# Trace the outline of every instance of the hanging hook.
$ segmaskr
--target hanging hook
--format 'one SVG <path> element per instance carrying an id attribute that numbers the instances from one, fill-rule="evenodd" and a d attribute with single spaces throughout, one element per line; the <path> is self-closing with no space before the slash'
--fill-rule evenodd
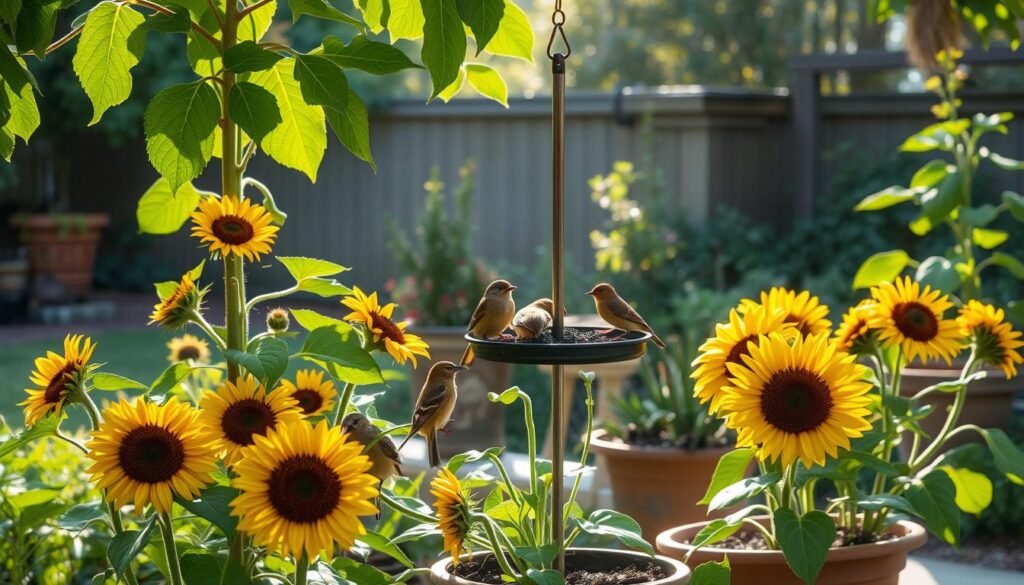
<path id="1" fill-rule="evenodd" d="M 571 46 L 564 31 L 564 25 L 566 21 L 566 15 L 561 6 L 562 0 L 556 0 L 552 20 L 553 27 L 547 48 L 547 54 L 550 59 L 555 60 L 558 53 L 564 59 L 570 56 L 572 51 Z M 559 36 L 565 48 L 565 53 L 557 52 L 553 52 L 555 42 Z"/>

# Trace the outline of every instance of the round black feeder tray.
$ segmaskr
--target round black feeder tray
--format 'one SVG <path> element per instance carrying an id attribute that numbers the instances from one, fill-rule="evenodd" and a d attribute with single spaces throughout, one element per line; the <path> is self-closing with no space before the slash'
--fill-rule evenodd
<path id="1" fill-rule="evenodd" d="M 581 365 L 619 362 L 638 358 L 646 354 L 646 346 L 651 337 L 648 333 L 632 332 L 615 339 L 622 331 L 610 333 L 612 340 L 603 335 L 599 340 L 587 341 L 586 337 L 592 337 L 599 331 L 605 331 L 607 327 L 566 326 L 562 342 L 550 341 L 551 331 L 545 333 L 542 341 L 518 341 L 509 335 L 502 339 L 490 340 L 478 339 L 468 334 L 464 337 L 472 347 L 477 358 L 489 361 L 507 363 L 557 365 Z"/>

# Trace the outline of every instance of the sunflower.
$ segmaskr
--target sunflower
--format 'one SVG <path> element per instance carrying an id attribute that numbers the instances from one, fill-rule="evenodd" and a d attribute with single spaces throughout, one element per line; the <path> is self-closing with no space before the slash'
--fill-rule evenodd
<path id="1" fill-rule="evenodd" d="M 900 346 L 908 363 L 919 357 L 925 362 L 942 358 L 948 363 L 962 350 L 962 335 L 955 319 L 943 319 L 944 312 L 953 306 L 948 297 L 927 286 L 923 288 L 908 276 L 891 283 L 884 283 L 871 289 L 871 294 L 876 303 L 876 312 L 872 318 L 871 327 L 879 330 L 879 339 L 886 346 Z"/>
<path id="2" fill-rule="evenodd" d="M 379 305 L 376 291 L 368 296 L 356 286 L 352 296 L 341 300 L 342 304 L 353 311 L 345 316 L 346 320 L 363 324 L 372 338 L 373 343 L 381 344 L 399 365 L 411 360 L 415 368 L 417 364 L 416 354 L 429 359 L 428 346 L 419 336 L 405 332 L 407 322 L 393 322 L 392 317 L 395 306 L 394 302 L 383 306 Z"/>
<path id="3" fill-rule="evenodd" d="M 373 515 L 377 509 L 370 500 L 378 495 L 377 479 L 367 473 L 371 466 L 369 459 L 362 453 L 362 445 L 341 433 L 340 427 L 330 427 L 325 420 L 314 426 L 306 424 L 290 424 L 271 430 L 264 436 L 257 436 L 253 446 L 245 449 L 245 454 L 236 466 L 232 485 L 242 492 L 231 503 L 231 514 L 241 517 L 237 528 L 251 535 L 257 545 L 295 557 L 303 555 L 312 560 L 321 551 L 334 551 L 334 544 L 346 549 L 353 547 L 355 538 L 366 533 L 359 516 Z"/>
<path id="4" fill-rule="evenodd" d="M 765 307 L 771 312 L 779 312 L 783 314 L 785 322 L 794 324 L 802 335 L 818 334 L 829 330 L 832 322 L 826 318 L 830 309 L 825 305 L 821 304 L 818 298 L 807 291 L 798 292 L 779 287 L 775 287 L 767 291 L 762 291 L 760 297 L 760 304 Z M 759 303 L 753 299 L 744 299 L 741 304 L 740 309 L 743 313 Z"/>
<path id="5" fill-rule="evenodd" d="M 190 275 L 186 273 L 182 277 L 180 282 L 171 293 L 161 297 L 150 316 L 149 324 L 156 323 L 166 328 L 175 329 L 180 328 L 189 322 L 195 312 L 201 310 L 203 298 L 207 289 L 199 289 Z"/>
<path id="6" fill-rule="evenodd" d="M 872 331 L 871 323 L 875 310 L 875 302 L 869 299 L 864 299 L 856 306 L 849 309 L 844 315 L 840 324 L 836 329 L 833 340 L 840 350 L 860 356 L 868 355 L 873 353 L 874 337 L 870 335 Z"/>
<path id="7" fill-rule="evenodd" d="M 173 493 L 188 499 L 197 497 L 201 489 L 212 482 L 211 473 L 215 471 L 219 440 L 215 435 L 197 424 L 198 411 L 172 397 L 160 405 L 139 398 L 129 402 L 123 399 L 104 410 L 104 419 L 88 444 L 88 456 L 93 462 L 88 471 L 91 480 L 100 490 L 106 490 L 106 498 L 120 507 L 132 502 L 140 513 L 148 503 L 159 512 L 170 512 L 173 504 Z"/>
<path id="8" fill-rule="evenodd" d="M 259 260 L 260 255 L 270 253 L 280 227 L 271 225 L 272 217 L 262 205 L 254 204 L 248 199 L 237 200 L 231 197 L 218 198 L 210 196 L 200 202 L 199 209 L 191 214 L 193 225 L 191 235 L 200 239 L 202 243 L 207 244 L 211 252 L 223 255 L 240 255 L 251 261 Z"/>
<path id="9" fill-rule="evenodd" d="M 1015 377 L 1017 372 L 1016 365 L 1024 363 L 1024 359 L 1017 350 L 1024 346 L 1021 332 L 1013 330 L 1012 326 L 1005 319 L 1004 310 L 971 299 L 961 310 L 956 322 L 959 324 L 962 336 L 975 346 L 978 359 L 1002 370 L 1007 380 Z"/>
<path id="10" fill-rule="evenodd" d="M 295 384 L 288 380 L 282 380 L 281 385 L 290 397 L 296 400 L 304 416 L 311 417 L 329 412 L 332 408 L 336 391 L 333 381 L 324 379 L 324 372 L 315 370 L 299 370 L 296 375 Z"/>
<path id="11" fill-rule="evenodd" d="M 29 397 L 18 405 L 24 407 L 26 426 L 31 427 L 41 418 L 53 412 L 60 412 L 69 393 L 87 372 L 87 364 L 96 347 L 89 337 L 67 335 L 64 340 L 64 352 L 63 356 L 51 351 L 45 356 L 36 358 L 35 367 L 29 378 L 34 387 L 24 389 Z"/>
<path id="12" fill-rule="evenodd" d="M 185 362 L 189 360 L 200 363 L 209 363 L 211 355 L 207 341 L 198 338 L 189 334 L 185 334 L 181 337 L 173 338 L 165 345 L 170 351 L 167 359 L 172 363 Z"/>
<path id="13" fill-rule="evenodd" d="M 799 459 L 807 468 L 813 464 L 824 465 L 826 455 L 836 457 L 839 448 L 849 449 L 851 437 L 859 437 L 872 426 L 868 421 L 871 385 L 862 381 L 865 367 L 855 363 L 855 356 L 841 352 L 825 333 L 790 340 L 780 333 L 774 333 L 750 345 L 750 355 L 743 357 L 743 364 L 728 364 L 733 380 L 724 390 L 723 408 L 730 413 L 725 424 L 738 431 L 737 445 L 757 447 L 762 459 L 780 460 L 786 467 Z"/>
<path id="14" fill-rule="evenodd" d="M 451 555 L 453 565 L 458 565 L 464 541 L 468 538 L 470 527 L 471 504 L 463 492 L 455 475 L 446 468 L 442 468 L 431 483 L 431 494 L 436 498 L 434 504 L 439 520 L 439 527 L 442 532 L 444 540 L 444 550 Z"/>
<path id="15" fill-rule="evenodd" d="M 694 395 L 703 403 L 711 402 L 710 411 L 713 414 L 719 411 L 723 395 L 721 391 L 730 381 L 727 367 L 727 363 L 742 363 L 742 356 L 749 354 L 749 346 L 751 342 L 756 342 L 760 336 L 775 332 L 784 332 L 790 335 L 794 334 L 796 330 L 793 324 L 784 322 L 784 315 L 780 312 L 768 312 L 762 305 L 753 305 L 742 315 L 735 309 L 730 311 L 728 324 L 717 324 L 714 337 L 710 338 L 699 348 L 700 354 L 692 364 L 695 368 L 691 375 L 695 382 Z"/>
<path id="16" fill-rule="evenodd" d="M 201 400 L 199 421 L 222 438 L 226 464 L 233 465 L 239 461 L 243 448 L 253 444 L 256 437 L 262 435 L 289 422 L 301 420 L 301 409 L 285 388 L 279 387 L 269 393 L 250 375 L 233 382 L 226 381 L 215 391 L 207 391 Z"/>

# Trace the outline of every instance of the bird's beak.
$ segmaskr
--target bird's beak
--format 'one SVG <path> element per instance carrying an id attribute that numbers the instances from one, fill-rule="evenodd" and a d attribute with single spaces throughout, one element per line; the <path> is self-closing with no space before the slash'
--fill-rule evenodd
<path id="1" fill-rule="evenodd" d="M 594 289 L 591 289 L 591 290 L 585 293 L 585 294 L 589 296 L 593 296 L 596 294 Z"/>
<path id="2" fill-rule="evenodd" d="M 511 292 L 517 289 L 518 287 L 514 285 L 510 285 L 507 290 L 510 292 Z"/>
<path id="3" fill-rule="evenodd" d="M 460 366 L 456 366 L 455 370 L 458 372 L 464 371 L 469 369 L 469 367 L 468 366 L 458 365 Z"/>

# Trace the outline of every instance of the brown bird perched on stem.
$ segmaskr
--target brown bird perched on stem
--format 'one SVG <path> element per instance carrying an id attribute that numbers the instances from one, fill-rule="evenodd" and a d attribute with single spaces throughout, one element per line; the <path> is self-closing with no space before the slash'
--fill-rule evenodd
<path id="1" fill-rule="evenodd" d="M 553 301 L 547 297 L 535 301 L 517 312 L 513 318 L 512 325 L 517 337 L 521 339 L 534 339 L 551 327 L 554 314 L 554 308 Z"/>
<path id="2" fill-rule="evenodd" d="M 426 437 L 430 467 L 437 467 L 440 463 L 436 433 L 447 425 L 457 401 L 456 374 L 468 368 L 446 361 L 442 361 L 434 364 L 428 373 L 426 381 L 418 396 L 413 414 L 409 433 L 398 447 L 399 452 L 411 438 L 418 433 Z"/>
<path id="3" fill-rule="evenodd" d="M 614 328 L 627 332 L 632 331 L 638 331 L 650 333 L 653 341 L 658 347 L 663 349 L 666 347 L 664 343 L 654 332 L 648 324 L 626 301 L 621 298 L 610 284 L 604 283 L 599 283 L 586 293 L 594 298 L 597 311 L 600 317 Z"/>
<path id="4" fill-rule="evenodd" d="M 360 413 L 354 412 L 345 416 L 342 423 L 342 430 L 364 446 L 364 451 L 371 463 L 371 468 L 367 473 L 377 478 L 381 487 L 388 478 L 402 475 L 400 455 L 393 441 L 386 435 L 382 435 L 381 430 L 374 426 L 367 417 Z M 378 503 L 377 520 L 381 515 L 379 501 Z"/>
<path id="5" fill-rule="evenodd" d="M 501 337 L 502 333 L 508 328 L 515 313 L 515 304 L 511 294 L 517 287 L 504 280 L 494 280 L 486 289 L 473 314 L 467 329 L 468 333 L 479 339 L 495 339 Z M 469 367 L 474 359 L 472 347 L 468 346 L 461 360 L 461 365 Z"/>

